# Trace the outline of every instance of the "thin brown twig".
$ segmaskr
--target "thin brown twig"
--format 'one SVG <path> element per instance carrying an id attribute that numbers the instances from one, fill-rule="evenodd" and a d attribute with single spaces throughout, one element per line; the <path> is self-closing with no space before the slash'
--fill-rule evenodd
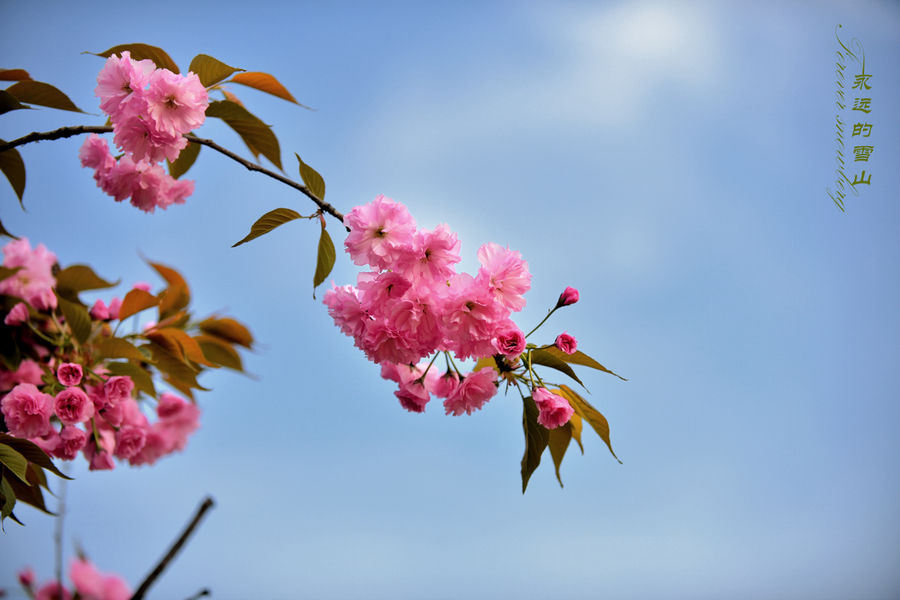
<path id="1" fill-rule="evenodd" d="M 199 138 L 192 135 L 183 136 L 190 142 L 207 146 L 239 163 L 249 170 L 259 172 L 277 180 L 299 191 L 311 199 L 324 212 L 329 214 L 343 223 L 344 215 L 328 203 L 319 198 L 305 186 L 248 160 L 208 139 Z M 27 144 L 41 141 L 62 139 L 89 133 L 108 133 L 113 132 L 112 126 L 74 126 L 61 128 L 48 132 L 34 132 L 10 142 L 0 145 L 0 153 Z"/>
<path id="2" fill-rule="evenodd" d="M 193 519 L 185 529 L 180 536 L 150 574 L 146 577 L 137 590 L 132 596 L 130 600 L 142 600 L 144 596 L 155 581 L 159 577 L 181 548 L 195 529 L 206 512 L 215 505 L 211 497 L 206 497 L 198 509 Z"/>

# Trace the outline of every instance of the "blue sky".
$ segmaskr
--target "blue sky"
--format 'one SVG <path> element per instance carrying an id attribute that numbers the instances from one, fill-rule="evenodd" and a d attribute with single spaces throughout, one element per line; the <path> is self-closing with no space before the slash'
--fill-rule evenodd
<path id="1" fill-rule="evenodd" d="M 434 401 L 423 416 L 402 411 L 387 383 L 310 296 L 317 231 L 302 221 L 232 250 L 260 215 L 279 206 L 312 212 L 304 196 L 204 149 L 189 175 L 198 185 L 186 204 L 149 216 L 102 194 L 76 160 L 79 138 L 21 148 L 29 176 L 23 213 L 9 188 L 0 183 L 0 214 L 7 229 L 47 245 L 64 265 L 86 262 L 110 279 L 157 281 L 140 254 L 177 267 L 192 285 L 196 314 L 226 311 L 249 324 L 260 345 L 245 361 L 255 379 L 223 372 L 204 375 L 203 425 L 184 453 L 147 468 L 90 473 L 76 460 L 68 489 L 67 550 L 78 540 L 102 571 L 119 572 L 136 587 L 206 493 L 218 505 L 150 597 L 186 597 L 207 586 L 217 598 L 761 598 L 895 598 L 899 590 L 900 380 L 898 141 L 900 10 L 890 2 L 574 3 L 260 3 L 199 8 L 185 3 L 156 2 L 152 19 L 142 6 L 55 2 L 4 3 L 0 9 L 0 68 L 26 68 L 35 79 L 55 84 L 88 112 L 99 113 L 92 89 L 103 60 L 86 54 L 131 41 L 161 46 L 185 69 L 194 55 L 205 52 L 237 67 L 274 74 L 311 112 L 247 89 L 233 89 L 279 136 L 286 173 L 297 179 L 293 151 L 324 175 L 328 201 L 344 212 L 383 193 L 407 205 L 422 228 L 447 222 L 462 240 L 463 269 L 474 271 L 478 246 L 490 241 L 521 251 L 535 277 L 518 324 L 529 331 L 568 285 L 581 290 L 581 302 L 555 315 L 543 330 L 548 341 L 566 329 L 583 350 L 630 381 L 585 373 L 591 401 L 609 420 L 619 465 L 595 436 L 562 464 L 563 490 L 545 463 L 521 495 L 521 405 L 516 395 L 498 396 L 476 415 L 448 418 Z M 835 28 L 863 43 L 873 88 L 871 182 L 839 212 L 825 190 L 835 188 Z M 0 546 L 0 587 L 14 587 L 16 569 L 30 563 L 44 579 L 53 572 L 52 519 L 24 507 L 25 528 L 8 524 Z M 3 140 L 67 125 L 102 123 L 103 118 L 42 109 L 0 117 Z M 199 133 L 241 153 L 241 140 L 221 124 L 210 122 Z M 342 254 L 331 277 L 339 284 L 354 282 L 357 268 Z"/>

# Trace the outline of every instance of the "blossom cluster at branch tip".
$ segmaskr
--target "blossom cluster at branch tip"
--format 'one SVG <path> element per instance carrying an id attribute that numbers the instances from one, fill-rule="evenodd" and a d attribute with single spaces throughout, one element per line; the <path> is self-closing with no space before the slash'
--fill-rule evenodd
<path id="1" fill-rule="evenodd" d="M 184 448 L 189 435 L 199 427 L 199 408 L 174 394 L 163 393 L 158 400 L 155 422 L 151 423 L 138 406 L 134 381 L 128 375 L 114 375 L 107 370 L 105 360 L 94 355 L 89 344 L 77 350 L 68 345 L 48 343 L 58 332 L 65 316 L 56 313 L 56 279 L 52 274 L 57 258 L 41 244 L 33 251 L 26 237 L 3 246 L 3 268 L 20 270 L 0 281 L 0 296 L 17 302 L 3 320 L 13 353 L 4 353 L 0 362 L 0 413 L 9 435 L 30 440 L 52 457 L 70 461 L 82 452 L 92 470 L 113 469 L 113 456 L 134 465 L 152 464 L 162 456 Z M 121 300 L 115 299 L 101 311 L 96 303 L 90 314 L 93 329 L 110 331 L 106 320 L 116 319 Z M 27 303 L 35 311 L 32 322 Z"/>
<path id="2" fill-rule="evenodd" d="M 158 164 L 163 160 L 175 161 L 188 142 L 183 136 L 203 124 L 209 103 L 208 93 L 195 73 L 180 75 L 163 68 L 158 69 L 151 60 L 133 60 L 128 51 L 122 51 L 121 56 L 111 55 L 98 75 L 95 95 L 100 98 L 100 108 L 108 115 L 114 130 L 114 142 L 125 155 L 117 160 L 110 153 L 107 142 L 92 134 L 84 143 L 79 153 L 82 166 L 95 169 L 95 179 L 99 188 L 119 202 L 131 197 L 131 204 L 150 214 L 157 207 L 165 209 L 172 204 L 181 204 L 194 190 L 194 182 L 175 180 Z"/>
<path id="3" fill-rule="evenodd" d="M 323 298 L 336 325 L 374 362 L 382 365 L 382 376 L 400 384 L 396 395 L 405 409 L 421 413 L 432 395 L 444 398 L 445 413 L 459 415 L 480 409 L 496 392 L 497 373 L 491 367 L 469 374 L 449 373 L 437 378 L 434 370 L 418 362 L 436 352 L 452 353 L 460 360 L 501 354 L 513 358 L 525 351 L 525 336 L 509 316 L 525 307 L 524 293 L 530 289 L 531 275 L 519 252 L 491 243 L 483 245 L 477 253 L 481 266 L 475 276 L 456 272 L 460 246 L 456 235 L 444 223 L 431 230 L 419 229 L 404 205 L 380 195 L 373 202 L 352 209 L 343 220 L 350 231 L 343 246 L 356 265 L 367 265 L 373 270 L 358 274 L 356 286 L 332 287 Z"/>

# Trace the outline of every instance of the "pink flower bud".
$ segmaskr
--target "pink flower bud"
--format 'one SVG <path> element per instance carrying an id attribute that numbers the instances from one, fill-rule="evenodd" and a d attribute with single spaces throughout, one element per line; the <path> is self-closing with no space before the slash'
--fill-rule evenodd
<path id="1" fill-rule="evenodd" d="M 18 576 L 18 580 L 21 585 L 26 588 L 30 588 L 34 584 L 35 578 L 34 572 L 29 566 L 19 571 Z"/>
<path id="2" fill-rule="evenodd" d="M 563 352 L 570 355 L 574 354 L 577 349 L 577 340 L 566 332 L 564 332 L 556 338 L 555 343 L 556 347 Z"/>
<path id="3" fill-rule="evenodd" d="M 564 291 L 560 296 L 557 304 L 557 308 L 564 306 L 570 305 L 578 302 L 579 298 L 579 294 L 578 290 L 572 287 L 567 287 Z"/>

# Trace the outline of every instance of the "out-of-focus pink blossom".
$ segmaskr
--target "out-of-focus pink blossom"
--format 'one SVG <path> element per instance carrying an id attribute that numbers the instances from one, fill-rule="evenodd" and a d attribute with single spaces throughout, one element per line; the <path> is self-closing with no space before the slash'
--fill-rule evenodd
<path id="1" fill-rule="evenodd" d="M 50 581 L 42 586 L 35 595 L 34 600 L 72 600 L 72 594 L 57 581 Z"/>
<path id="2" fill-rule="evenodd" d="M 172 437 L 172 450 L 183 450 L 187 443 L 188 436 L 200 427 L 199 420 L 200 410 L 193 404 L 173 394 L 164 393 L 160 396 L 157 408 L 159 419 L 156 424 L 165 429 Z"/>
<path id="3" fill-rule="evenodd" d="M 104 392 L 107 402 L 111 405 L 115 405 L 131 397 L 134 387 L 133 380 L 128 376 L 113 376 L 108 379 L 103 386 Z"/>
<path id="4" fill-rule="evenodd" d="M 88 437 L 86 433 L 79 428 L 74 426 L 64 426 L 58 434 L 59 441 L 58 445 L 51 451 L 52 455 L 64 460 L 73 460 L 86 444 Z"/>
<path id="5" fill-rule="evenodd" d="M 115 457 L 122 459 L 129 459 L 138 454 L 143 448 L 146 442 L 146 432 L 143 428 L 132 426 L 122 426 L 116 433 L 116 442 Z"/>
<path id="6" fill-rule="evenodd" d="M 146 282 L 140 281 L 142 282 L 135 282 L 132 287 L 136 289 L 150 293 L 152 288 L 150 284 Z"/>
<path id="7" fill-rule="evenodd" d="M 75 386 L 79 385 L 83 376 L 83 371 L 81 365 L 76 363 L 61 363 L 57 369 L 57 379 L 62 385 L 69 386 Z"/>
<path id="8" fill-rule="evenodd" d="M 537 422 L 548 429 L 552 429 L 563 425 L 569 421 L 574 411 L 567 400 L 542 387 L 533 389 L 532 397 L 539 411 Z"/>
<path id="9" fill-rule="evenodd" d="M 92 319 L 99 320 L 110 320 L 108 309 L 105 303 L 102 299 L 97 299 L 93 305 L 90 310 L 90 315 Z"/>
<path id="10" fill-rule="evenodd" d="M 110 302 L 108 309 L 109 318 L 112 320 L 117 320 L 119 316 L 119 312 L 121 307 L 122 301 L 119 297 L 114 297 Z"/>
<path id="11" fill-rule="evenodd" d="M 46 310 L 55 309 L 57 305 L 56 297 L 53 291 L 56 281 L 52 273 L 53 266 L 56 262 L 56 256 L 52 253 L 41 243 L 32 251 L 28 238 L 22 238 L 8 243 L 2 249 L 4 256 L 3 266 L 10 269 L 22 267 L 17 273 L 0 281 L 0 293 L 17 297 L 26 301 L 32 306 L 40 310 Z"/>
<path id="12" fill-rule="evenodd" d="M 69 387 L 57 393 L 54 403 L 55 414 L 64 425 L 73 425 L 87 421 L 94 415 L 94 404 L 85 392 L 80 387 Z"/>
<path id="13" fill-rule="evenodd" d="M 471 415 L 475 410 L 479 410 L 498 392 L 495 383 L 497 379 L 497 373 L 493 368 L 485 367 L 474 373 L 470 373 L 462 380 L 454 391 L 443 403 L 447 415 L 459 416 L 464 413 Z"/>
<path id="14" fill-rule="evenodd" d="M 31 359 L 25 359 L 20 364 L 18 368 L 15 372 L 11 372 L 4 370 L 0 370 L 0 392 L 9 390 L 21 383 L 26 383 L 34 385 L 43 385 L 42 378 L 44 371 L 40 364 Z"/>
<path id="15" fill-rule="evenodd" d="M 35 575 L 33 570 L 30 566 L 22 569 L 18 572 L 17 577 L 19 582 L 23 587 L 30 588 L 34 584 L 35 580 Z"/>
<path id="16" fill-rule="evenodd" d="M 562 334 L 558 335 L 555 341 L 555 345 L 558 349 L 567 354 L 571 355 L 575 353 L 577 349 L 577 342 L 575 338 L 564 331 Z"/>
<path id="17" fill-rule="evenodd" d="M 579 294 L 578 290 L 572 287 L 567 287 L 564 291 L 560 296 L 557 303 L 556 308 L 569 305 L 576 303 L 579 299 Z"/>
<path id="18" fill-rule="evenodd" d="M 28 307 L 24 302 L 20 302 L 14 306 L 4 319 L 4 324 L 11 326 L 18 326 L 28 321 L 29 317 Z"/>
<path id="19" fill-rule="evenodd" d="M 49 419 L 53 412 L 53 397 L 38 390 L 34 385 L 22 383 L 14 388 L 0 400 L 0 406 L 10 435 L 22 438 L 35 438 L 43 436 L 52 430 Z"/>

